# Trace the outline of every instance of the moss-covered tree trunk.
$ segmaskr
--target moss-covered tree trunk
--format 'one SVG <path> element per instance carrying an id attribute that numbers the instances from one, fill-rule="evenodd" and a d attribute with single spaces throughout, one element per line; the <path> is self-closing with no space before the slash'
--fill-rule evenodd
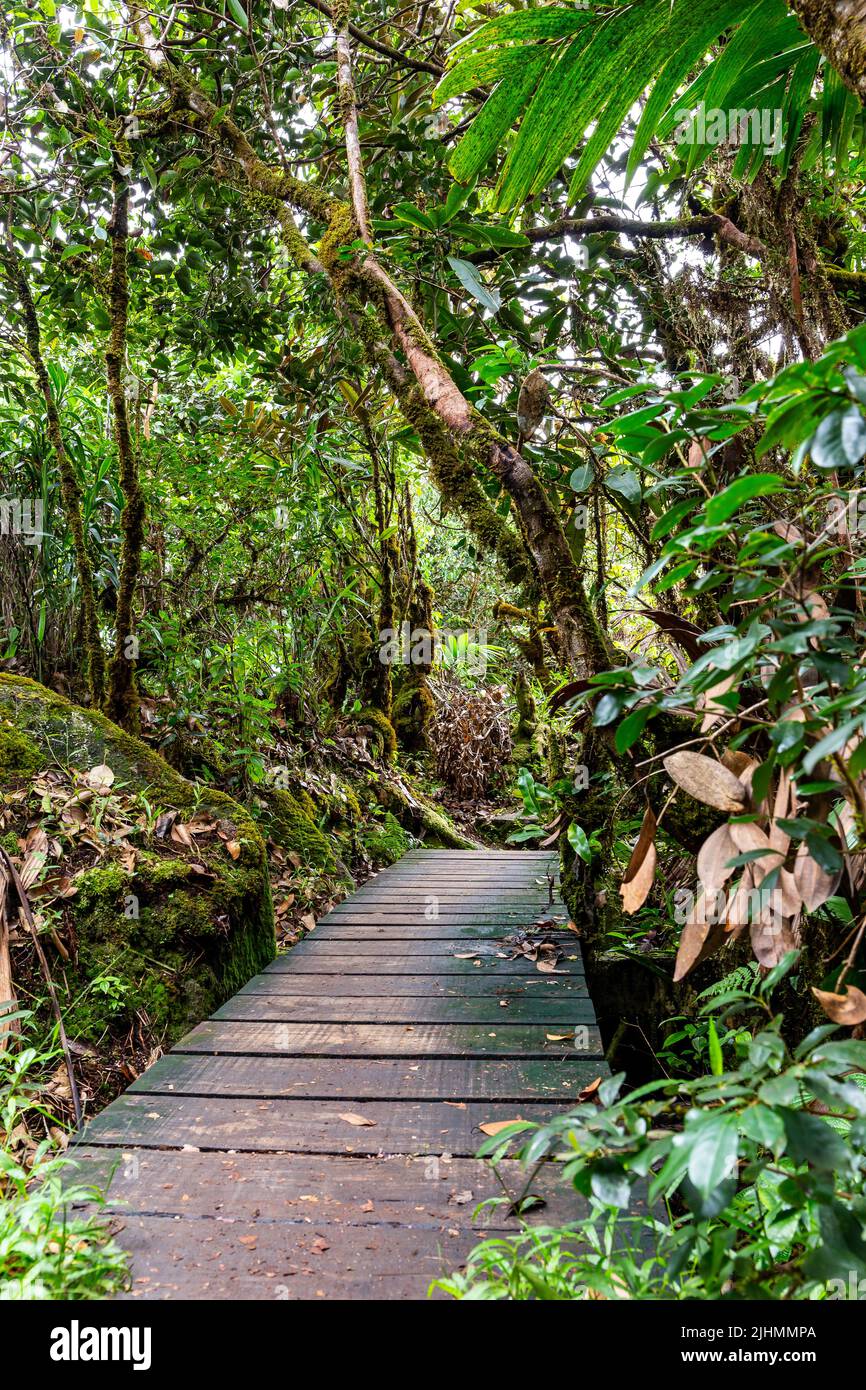
<path id="1" fill-rule="evenodd" d="M 801 25 L 832 65 L 837 69 L 846 85 L 862 102 L 866 102 L 866 0 L 788 0 L 789 6 L 797 16 Z"/>
<path id="2" fill-rule="evenodd" d="M 116 156 L 113 181 L 114 205 L 109 227 L 112 248 L 109 310 L 111 322 L 109 345 L 106 354 L 107 380 L 112 409 L 123 505 L 121 516 L 122 541 L 114 649 L 109 668 L 109 682 L 106 705 L 108 715 L 125 729 L 136 731 L 139 720 L 135 676 L 134 600 L 140 571 L 144 531 L 145 507 L 139 476 L 138 460 L 131 433 L 122 375 L 126 349 L 129 294 L 127 260 L 129 187 Z"/>

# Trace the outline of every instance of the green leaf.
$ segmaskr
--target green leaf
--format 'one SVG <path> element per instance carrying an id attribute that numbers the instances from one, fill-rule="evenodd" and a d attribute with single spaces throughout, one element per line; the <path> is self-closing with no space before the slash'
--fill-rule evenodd
<path id="1" fill-rule="evenodd" d="M 570 477 L 570 485 L 573 490 L 578 493 L 586 491 L 591 485 L 594 480 L 594 470 L 592 464 L 586 463 L 581 465 L 573 471 Z"/>
<path id="2" fill-rule="evenodd" d="M 707 1197 L 723 1181 L 731 1177 L 739 1146 L 739 1136 L 736 1115 L 721 1113 L 704 1117 L 684 1131 L 684 1138 L 691 1141 L 689 1147 L 688 1176 L 701 1197 Z"/>
<path id="3" fill-rule="evenodd" d="M 714 1020 L 711 1016 L 708 1021 L 709 1039 L 709 1056 L 711 1073 L 716 1076 L 721 1076 L 724 1071 L 724 1064 L 722 1050 Z"/>
<path id="4" fill-rule="evenodd" d="M 707 524 L 711 526 L 721 525 L 746 502 L 755 497 L 773 494 L 785 490 L 786 484 L 783 479 L 775 474 L 750 474 L 736 480 L 719 494 L 708 501 L 704 510 Z"/>
<path id="5" fill-rule="evenodd" d="M 641 500 L 641 486 L 639 477 L 634 470 L 625 465 L 617 465 L 606 473 L 603 480 L 606 488 L 618 494 L 628 503 L 633 506 L 639 505 Z"/>
<path id="6" fill-rule="evenodd" d="M 228 0 L 228 7 L 233 17 L 240 27 L 245 31 L 248 29 L 248 16 L 240 0 Z"/>
<path id="7" fill-rule="evenodd" d="M 590 863 L 592 856 L 592 851 L 587 836 L 581 827 L 575 823 L 570 823 L 567 832 L 567 838 L 568 842 L 577 855 L 586 863 Z"/>
<path id="8" fill-rule="evenodd" d="M 642 706 L 630 713 L 619 725 L 616 731 L 615 738 L 616 750 L 620 753 L 626 752 L 639 738 L 652 712 L 652 706 Z"/>
<path id="9" fill-rule="evenodd" d="M 811 457 L 816 466 L 829 470 L 856 465 L 866 452 L 866 419 L 859 407 L 852 405 L 846 409 L 835 410 L 821 421 L 810 446 Z"/>
<path id="10" fill-rule="evenodd" d="M 448 255 L 447 260 L 463 286 L 472 297 L 484 307 L 496 314 L 501 307 L 501 296 L 495 288 L 489 287 L 481 280 L 475 267 L 470 262 Z"/>
<path id="11" fill-rule="evenodd" d="M 800 1110 L 784 1108 L 780 1111 L 788 1141 L 788 1154 L 797 1162 L 804 1162 L 823 1171 L 848 1170 L 850 1163 L 849 1149 L 844 1141 L 823 1118 Z"/>
<path id="12" fill-rule="evenodd" d="M 455 148 L 448 165 L 451 174 L 460 183 L 468 183 L 475 179 L 498 151 L 536 84 L 551 56 L 545 48 L 539 48 L 526 55 L 525 61 L 507 82 L 500 82 L 484 105 L 468 131 Z"/>

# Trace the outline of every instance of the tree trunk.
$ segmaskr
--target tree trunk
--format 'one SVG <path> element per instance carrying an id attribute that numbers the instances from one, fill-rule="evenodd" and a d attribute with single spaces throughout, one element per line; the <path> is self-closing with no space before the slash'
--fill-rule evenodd
<path id="1" fill-rule="evenodd" d="M 866 0 L 788 0 L 789 6 L 794 12 L 804 30 L 839 73 L 847 87 L 860 99 L 861 103 L 866 103 Z"/>
<path id="2" fill-rule="evenodd" d="M 125 178 L 116 167 L 114 177 L 114 208 L 109 227 L 112 250 L 109 309 L 111 321 L 110 339 L 106 354 L 107 380 L 114 421 L 114 431 L 118 454 L 119 482 L 124 501 L 121 516 L 121 554 L 114 649 L 109 668 L 109 685 L 106 707 L 109 717 L 126 729 L 136 733 L 140 722 L 135 682 L 134 598 L 140 571 L 145 509 L 139 480 L 138 461 L 132 440 L 122 376 L 125 355 L 129 298 L 127 267 L 128 214 L 129 189 Z"/>

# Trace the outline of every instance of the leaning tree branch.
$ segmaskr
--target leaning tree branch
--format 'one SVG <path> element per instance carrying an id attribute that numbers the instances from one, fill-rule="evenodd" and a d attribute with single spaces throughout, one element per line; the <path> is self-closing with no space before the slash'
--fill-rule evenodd
<path id="1" fill-rule="evenodd" d="M 534 244 L 568 235 L 580 238 L 595 234 L 614 232 L 640 238 L 657 239 L 717 235 L 720 240 L 751 256 L 761 259 L 766 255 L 766 249 L 762 242 L 738 229 L 728 217 L 720 214 L 708 214 L 703 216 L 654 222 L 623 218 L 613 215 L 598 215 L 588 218 L 562 218 L 544 226 L 522 230 L 524 235 Z"/>

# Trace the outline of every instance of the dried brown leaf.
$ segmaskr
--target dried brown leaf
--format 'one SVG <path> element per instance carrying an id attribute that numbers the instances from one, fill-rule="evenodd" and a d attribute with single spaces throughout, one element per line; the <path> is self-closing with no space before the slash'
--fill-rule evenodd
<path id="1" fill-rule="evenodd" d="M 826 992 L 812 986 L 812 991 L 826 1015 L 835 1023 L 852 1026 L 866 1021 L 866 995 L 856 987 L 848 986 L 845 994 Z"/>
<path id="2" fill-rule="evenodd" d="M 673 781 L 695 799 L 723 811 L 738 813 L 745 808 L 747 800 L 746 790 L 741 781 L 728 769 L 714 759 L 690 750 L 682 750 L 664 758 L 664 767 Z"/>

